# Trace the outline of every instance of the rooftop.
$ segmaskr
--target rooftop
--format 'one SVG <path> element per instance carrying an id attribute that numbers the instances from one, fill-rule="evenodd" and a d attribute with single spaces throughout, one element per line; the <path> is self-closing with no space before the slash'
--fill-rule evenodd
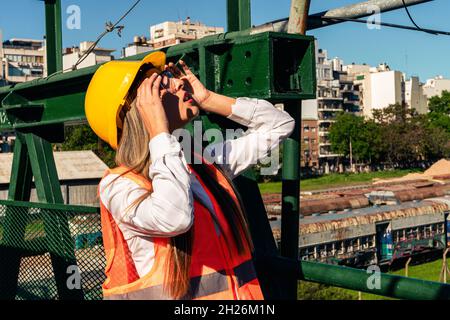
<path id="1" fill-rule="evenodd" d="M 68 151 L 66 152 L 54 152 L 54 154 L 59 180 L 71 180 L 94 179 L 101 179 L 103 176 L 105 171 L 108 167 L 91 151 Z M 0 156 L 0 183 L 5 184 L 9 184 L 10 180 L 10 175 L 13 157 L 13 153 L 2 153 Z"/>

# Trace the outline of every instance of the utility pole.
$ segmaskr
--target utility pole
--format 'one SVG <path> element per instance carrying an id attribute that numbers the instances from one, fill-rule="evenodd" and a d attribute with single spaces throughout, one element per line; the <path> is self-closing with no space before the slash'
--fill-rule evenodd
<path id="1" fill-rule="evenodd" d="M 351 136 L 350 138 L 349 146 L 350 154 L 350 169 L 352 173 L 354 172 L 353 167 L 353 162 L 352 141 Z"/>
<path id="2" fill-rule="evenodd" d="M 281 242 L 280 251 L 282 256 L 288 258 L 298 261 L 300 205 L 299 201 L 300 187 L 300 170 L 301 116 L 302 100 L 288 100 L 284 102 L 284 108 L 295 120 L 295 127 L 292 134 L 283 144 L 282 190 L 282 208 L 281 231 Z M 291 25 L 290 29 L 292 33 L 305 34 L 310 0 L 292 0 L 291 11 L 292 15 L 289 20 Z M 286 276 L 286 291 L 285 293 L 286 299 L 297 300 L 298 281 L 295 274 L 291 274 Z"/>
<path id="3" fill-rule="evenodd" d="M 288 33 L 298 33 L 304 35 L 306 32 L 308 17 L 309 10 L 310 6 L 310 0 L 292 0 L 288 26 Z"/>

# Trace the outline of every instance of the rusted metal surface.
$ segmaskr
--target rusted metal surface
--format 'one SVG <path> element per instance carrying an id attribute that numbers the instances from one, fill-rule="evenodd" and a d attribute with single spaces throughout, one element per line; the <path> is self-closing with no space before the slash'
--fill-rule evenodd
<path id="1" fill-rule="evenodd" d="M 450 206 L 444 203 L 436 203 L 428 202 L 417 205 L 381 207 L 377 209 L 374 209 L 372 213 L 364 213 L 364 211 L 356 211 L 340 219 L 339 218 L 339 214 L 329 218 L 328 221 L 325 215 L 323 221 L 318 221 L 314 218 L 309 224 L 306 218 L 300 226 L 300 234 L 306 234 L 334 230 L 367 224 L 373 224 L 381 221 L 392 220 L 401 218 L 432 214 L 436 214 L 441 213 L 450 209 Z"/>
<path id="2" fill-rule="evenodd" d="M 310 6 L 310 0 L 291 0 L 291 7 L 288 25 L 287 33 L 297 33 L 305 35 L 307 26 L 308 15 Z"/>
<path id="3" fill-rule="evenodd" d="M 418 200 L 424 200 L 430 198 L 442 197 L 450 192 L 450 184 L 441 185 L 440 183 L 429 182 L 419 182 L 389 185 L 370 188 L 351 190 L 332 193 L 325 193 L 301 197 L 300 212 L 303 216 L 309 216 L 315 214 L 326 213 L 332 211 L 339 211 L 347 209 L 357 209 L 367 207 L 376 204 L 392 204 L 401 203 Z M 263 200 L 266 207 L 267 212 L 272 215 L 280 215 L 281 194 L 268 194 L 263 196 Z"/>
<path id="4" fill-rule="evenodd" d="M 434 0 L 403 0 L 379 0 L 369 0 L 371 1 L 366 1 L 318 13 L 311 16 L 308 25 L 308 30 L 310 30 L 336 24 L 337 21 L 324 21 L 317 18 L 324 17 L 330 18 L 334 17 L 347 18 L 360 18 L 369 16 L 375 13 L 380 13 L 395 10 L 403 7 L 404 5 L 411 6 L 432 1 Z"/>
<path id="5" fill-rule="evenodd" d="M 436 186 L 411 190 L 399 191 L 394 193 L 396 199 L 402 202 L 417 200 L 421 200 L 429 198 L 440 197 L 445 195 L 450 189 L 450 185 L 446 185 L 442 186 Z"/>
<path id="6" fill-rule="evenodd" d="M 369 201 L 367 197 L 363 196 L 357 196 L 355 197 L 344 197 L 325 200 L 318 200 L 302 201 L 300 207 L 300 211 L 303 216 L 311 215 L 315 213 L 322 213 L 332 211 L 337 211 L 347 209 L 349 208 L 354 209 L 361 208 L 369 206 Z"/>
<path id="7" fill-rule="evenodd" d="M 403 3 L 402 0 L 372 0 L 354 4 L 343 7 L 321 12 L 311 15 L 309 15 L 308 20 L 307 30 L 311 30 L 341 23 L 345 21 L 331 20 L 322 20 L 321 17 L 325 17 L 329 18 L 333 17 L 346 18 L 363 18 L 372 15 L 374 8 L 379 9 L 381 13 L 398 9 L 403 7 Z M 269 31 L 282 32 L 287 32 L 288 26 L 289 18 L 284 18 L 258 26 L 252 29 L 252 34 Z M 406 6 L 412 6 L 432 1 L 434 0 L 405 0 Z"/>

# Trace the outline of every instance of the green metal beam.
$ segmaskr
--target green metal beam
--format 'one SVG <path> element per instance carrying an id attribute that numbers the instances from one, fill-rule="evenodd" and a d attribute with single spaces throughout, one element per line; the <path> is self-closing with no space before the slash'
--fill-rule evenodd
<path id="1" fill-rule="evenodd" d="M 211 36 L 165 49 L 170 61 L 175 61 L 185 54 L 185 60 L 197 74 L 206 79 L 209 89 L 232 96 L 246 96 L 277 101 L 315 98 L 314 38 L 296 35 L 280 34 L 267 32 L 251 36 L 246 32 L 237 32 Z M 3 107 L 0 111 L 0 130 L 7 130 L 33 128 L 66 122 L 77 122 L 85 120 L 84 105 L 85 92 L 93 75 L 100 65 L 74 71 L 52 75 L 46 78 L 0 88 L 0 99 Z M 141 54 L 125 60 L 138 60 L 143 58 L 146 54 Z M 14 93 L 14 100 L 10 97 Z"/>
<path id="2" fill-rule="evenodd" d="M 45 0 L 46 33 L 46 44 L 47 70 L 48 74 L 52 74 L 55 72 L 62 70 L 63 66 L 62 57 L 62 28 L 61 5 L 61 0 Z"/>
<path id="3" fill-rule="evenodd" d="M 302 261 L 301 264 L 299 279 L 309 281 L 345 288 L 357 291 L 365 292 L 377 295 L 409 300 L 446 300 L 450 299 L 450 285 L 442 283 L 422 280 L 380 273 L 380 285 L 378 289 L 375 281 L 376 274 L 363 270 L 327 264 Z"/>
<path id="4" fill-rule="evenodd" d="M 240 31 L 251 28 L 251 0 L 227 0 L 227 20 L 228 32 Z"/>
<path id="5" fill-rule="evenodd" d="M 18 201 L 10 200 L 0 200 L 0 206 L 12 206 L 20 208 L 28 208 L 30 207 L 38 209 L 43 209 L 67 211 L 72 213 L 85 214 L 100 214 L 100 207 L 92 207 L 76 205 L 54 204 L 47 203 L 33 202 Z"/>

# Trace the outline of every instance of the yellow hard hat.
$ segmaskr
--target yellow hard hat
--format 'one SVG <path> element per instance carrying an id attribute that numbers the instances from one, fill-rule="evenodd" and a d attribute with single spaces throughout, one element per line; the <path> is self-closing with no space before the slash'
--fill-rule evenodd
<path id="1" fill-rule="evenodd" d="M 164 52 L 155 52 L 149 54 L 141 61 L 111 61 L 99 67 L 92 79 L 87 90 L 85 100 L 85 113 L 89 124 L 93 131 L 103 140 L 116 150 L 118 142 L 117 129 L 120 121 L 119 114 L 124 105 L 132 85 L 142 66 L 146 64 L 152 64 L 154 69 L 163 72 L 166 61 L 166 56 Z"/>

